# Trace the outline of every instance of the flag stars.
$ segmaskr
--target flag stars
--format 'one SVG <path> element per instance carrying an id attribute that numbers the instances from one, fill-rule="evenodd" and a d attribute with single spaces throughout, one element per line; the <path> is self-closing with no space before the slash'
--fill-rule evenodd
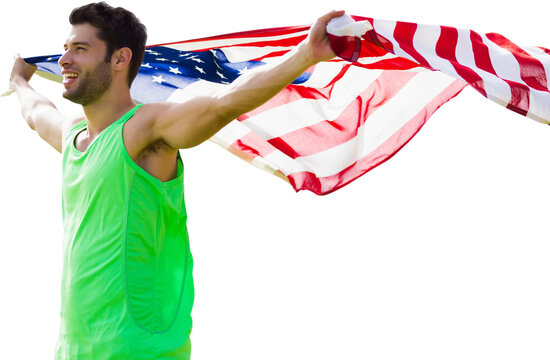
<path id="1" fill-rule="evenodd" d="M 183 73 L 179 70 L 179 68 L 177 67 L 173 67 L 175 68 L 169 67 L 170 70 L 168 71 L 176 75 L 181 74 Z"/>
<path id="2" fill-rule="evenodd" d="M 159 47 L 146 49 L 146 56 L 141 65 L 140 73 L 147 74 L 146 80 L 157 89 L 157 85 L 162 87 L 177 88 L 198 80 L 205 80 L 213 83 L 224 84 L 229 84 L 238 76 L 245 74 L 254 69 L 256 65 L 256 61 L 247 61 L 232 63 L 227 59 L 222 50 L 218 49 L 213 49 L 197 52 Z"/>
<path id="3" fill-rule="evenodd" d="M 155 83 L 161 84 L 166 81 L 162 76 L 163 75 L 155 76 L 153 74 L 152 78 L 152 82 L 156 82 Z"/>
<path id="4" fill-rule="evenodd" d="M 246 72 L 250 71 L 246 65 L 243 69 L 239 69 L 238 72 L 239 75 L 241 75 L 245 73 Z"/>
<path id="5" fill-rule="evenodd" d="M 199 63 L 203 63 L 205 62 L 196 56 L 198 55 L 194 55 L 190 57 L 186 60 L 191 60 Z"/>

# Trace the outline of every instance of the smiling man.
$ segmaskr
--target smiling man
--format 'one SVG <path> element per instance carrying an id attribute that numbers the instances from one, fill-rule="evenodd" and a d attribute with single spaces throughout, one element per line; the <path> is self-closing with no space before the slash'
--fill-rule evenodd
<path id="1" fill-rule="evenodd" d="M 84 118 L 70 119 L 61 114 L 50 101 L 32 89 L 28 82 L 36 69 L 17 56 L 9 82 L 18 95 L 24 119 L 41 137 L 63 155 L 63 184 L 64 262 L 63 266 L 61 322 L 56 359 L 190 359 L 191 310 L 194 297 L 192 270 L 193 263 L 187 234 L 183 184 L 183 167 L 178 150 L 200 144 L 238 116 L 264 103 L 313 64 L 333 57 L 325 28 L 329 20 L 344 13 L 332 12 L 320 18 L 313 26 L 308 38 L 279 62 L 247 73 L 221 93 L 194 98 L 182 104 L 160 103 L 135 105 L 128 90 L 142 63 L 146 40 L 146 29 L 132 13 L 122 8 L 114 8 L 102 2 L 89 4 L 73 10 L 69 18 L 72 28 L 59 61 L 62 71 L 65 98 L 83 106 Z"/>

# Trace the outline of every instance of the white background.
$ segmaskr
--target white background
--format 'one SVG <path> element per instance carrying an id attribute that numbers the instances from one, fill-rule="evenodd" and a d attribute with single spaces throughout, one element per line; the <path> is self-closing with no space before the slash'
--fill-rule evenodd
<path id="1" fill-rule="evenodd" d="M 196 299 L 194 311 L 193 360 L 230 359 L 400 359 L 548 359 L 550 355 L 550 223 L 548 219 L 550 196 L 550 128 L 494 105 L 469 88 L 435 114 L 420 133 L 394 158 L 337 192 L 322 198 L 306 192 L 296 194 L 288 184 L 251 166 L 209 142 L 182 153 L 186 168 L 186 195 L 195 268 Z M 60 156 L 27 127 L 19 114 L 16 96 L 0 99 L 0 359 L 52 359 L 58 329 L 61 244 Z M 295 0 L 202 2 L 156 0 L 152 3 L 124 1 L 110 3 L 130 8 L 149 28 L 149 45 L 238 31 L 309 23 L 335 6 L 355 15 L 471 28 L 480 32 L 499 32 L 520 44 L 550 47 L 548 16 L 540 0 L 447 2 L 427 0 L 360 1 L 352 0 L 301 2 Z M 0 60 L 0 92 L 7 88 L 13 53 L 29 56 L 60 53 L 69 31 L 68 13 L 82 2 L 29 1 L 5 2 L 0 10 L 1 55 Z M 64 112 L 76 111 L 60 99 L 61 88 L 34 78 L 33 85 L 53 98 Z"/>

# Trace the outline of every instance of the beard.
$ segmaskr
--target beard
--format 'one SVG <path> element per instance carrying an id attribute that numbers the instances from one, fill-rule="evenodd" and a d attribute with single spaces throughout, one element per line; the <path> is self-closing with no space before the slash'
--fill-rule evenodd
<path id="1" fill-rule="evenodd" d="M 65 90 L 63 97 L 75 103 L 85 106 L 92 103 L 98 99 L 104 94 L 111 84 L 112 78 L 110 63 L 106 62 L 101 62 L 97 67 L 92 70 L 80 74 L 78 78 L 78 83 L 75 89 L 70 88 Z"/>

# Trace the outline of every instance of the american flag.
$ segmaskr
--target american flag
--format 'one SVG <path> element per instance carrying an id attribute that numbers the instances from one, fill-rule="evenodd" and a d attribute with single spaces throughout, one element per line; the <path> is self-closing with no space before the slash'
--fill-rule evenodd
<path id="1" fill-rule="evenodd" d="M 500 35 L 492 34 L 481 35 L 470 30 L 347 16 L 331 23 L 328 27 L 332 47 L 340 57 L 314 65 L 291 84 L 265 104 L 233 121 L 214 136 L 211 140 L 247 161 L 288 181 L 296 191 L 309 190 L 320 195 L 332 192 L 349 183 L 393 156 L 416 134 L 435 111 L 469 84 L 486 97 L 514 111 L 544 123 L 550 123 L 550 97 L 547 78 L 550 71 L 550 51 L 544 48 L 520 47 Z M 220 90 L 244 73 L 278 59 L 307 37 L 309 26 L 297 26 L 249 31 L 148 47 L 139 74 L 131 88 L 132 98 L 141 103 L 161 101 L 181 102 L 194 96 Z M 25 59 L 37 65 L 39 73 L 60 78 L 59 55 Z"/>

